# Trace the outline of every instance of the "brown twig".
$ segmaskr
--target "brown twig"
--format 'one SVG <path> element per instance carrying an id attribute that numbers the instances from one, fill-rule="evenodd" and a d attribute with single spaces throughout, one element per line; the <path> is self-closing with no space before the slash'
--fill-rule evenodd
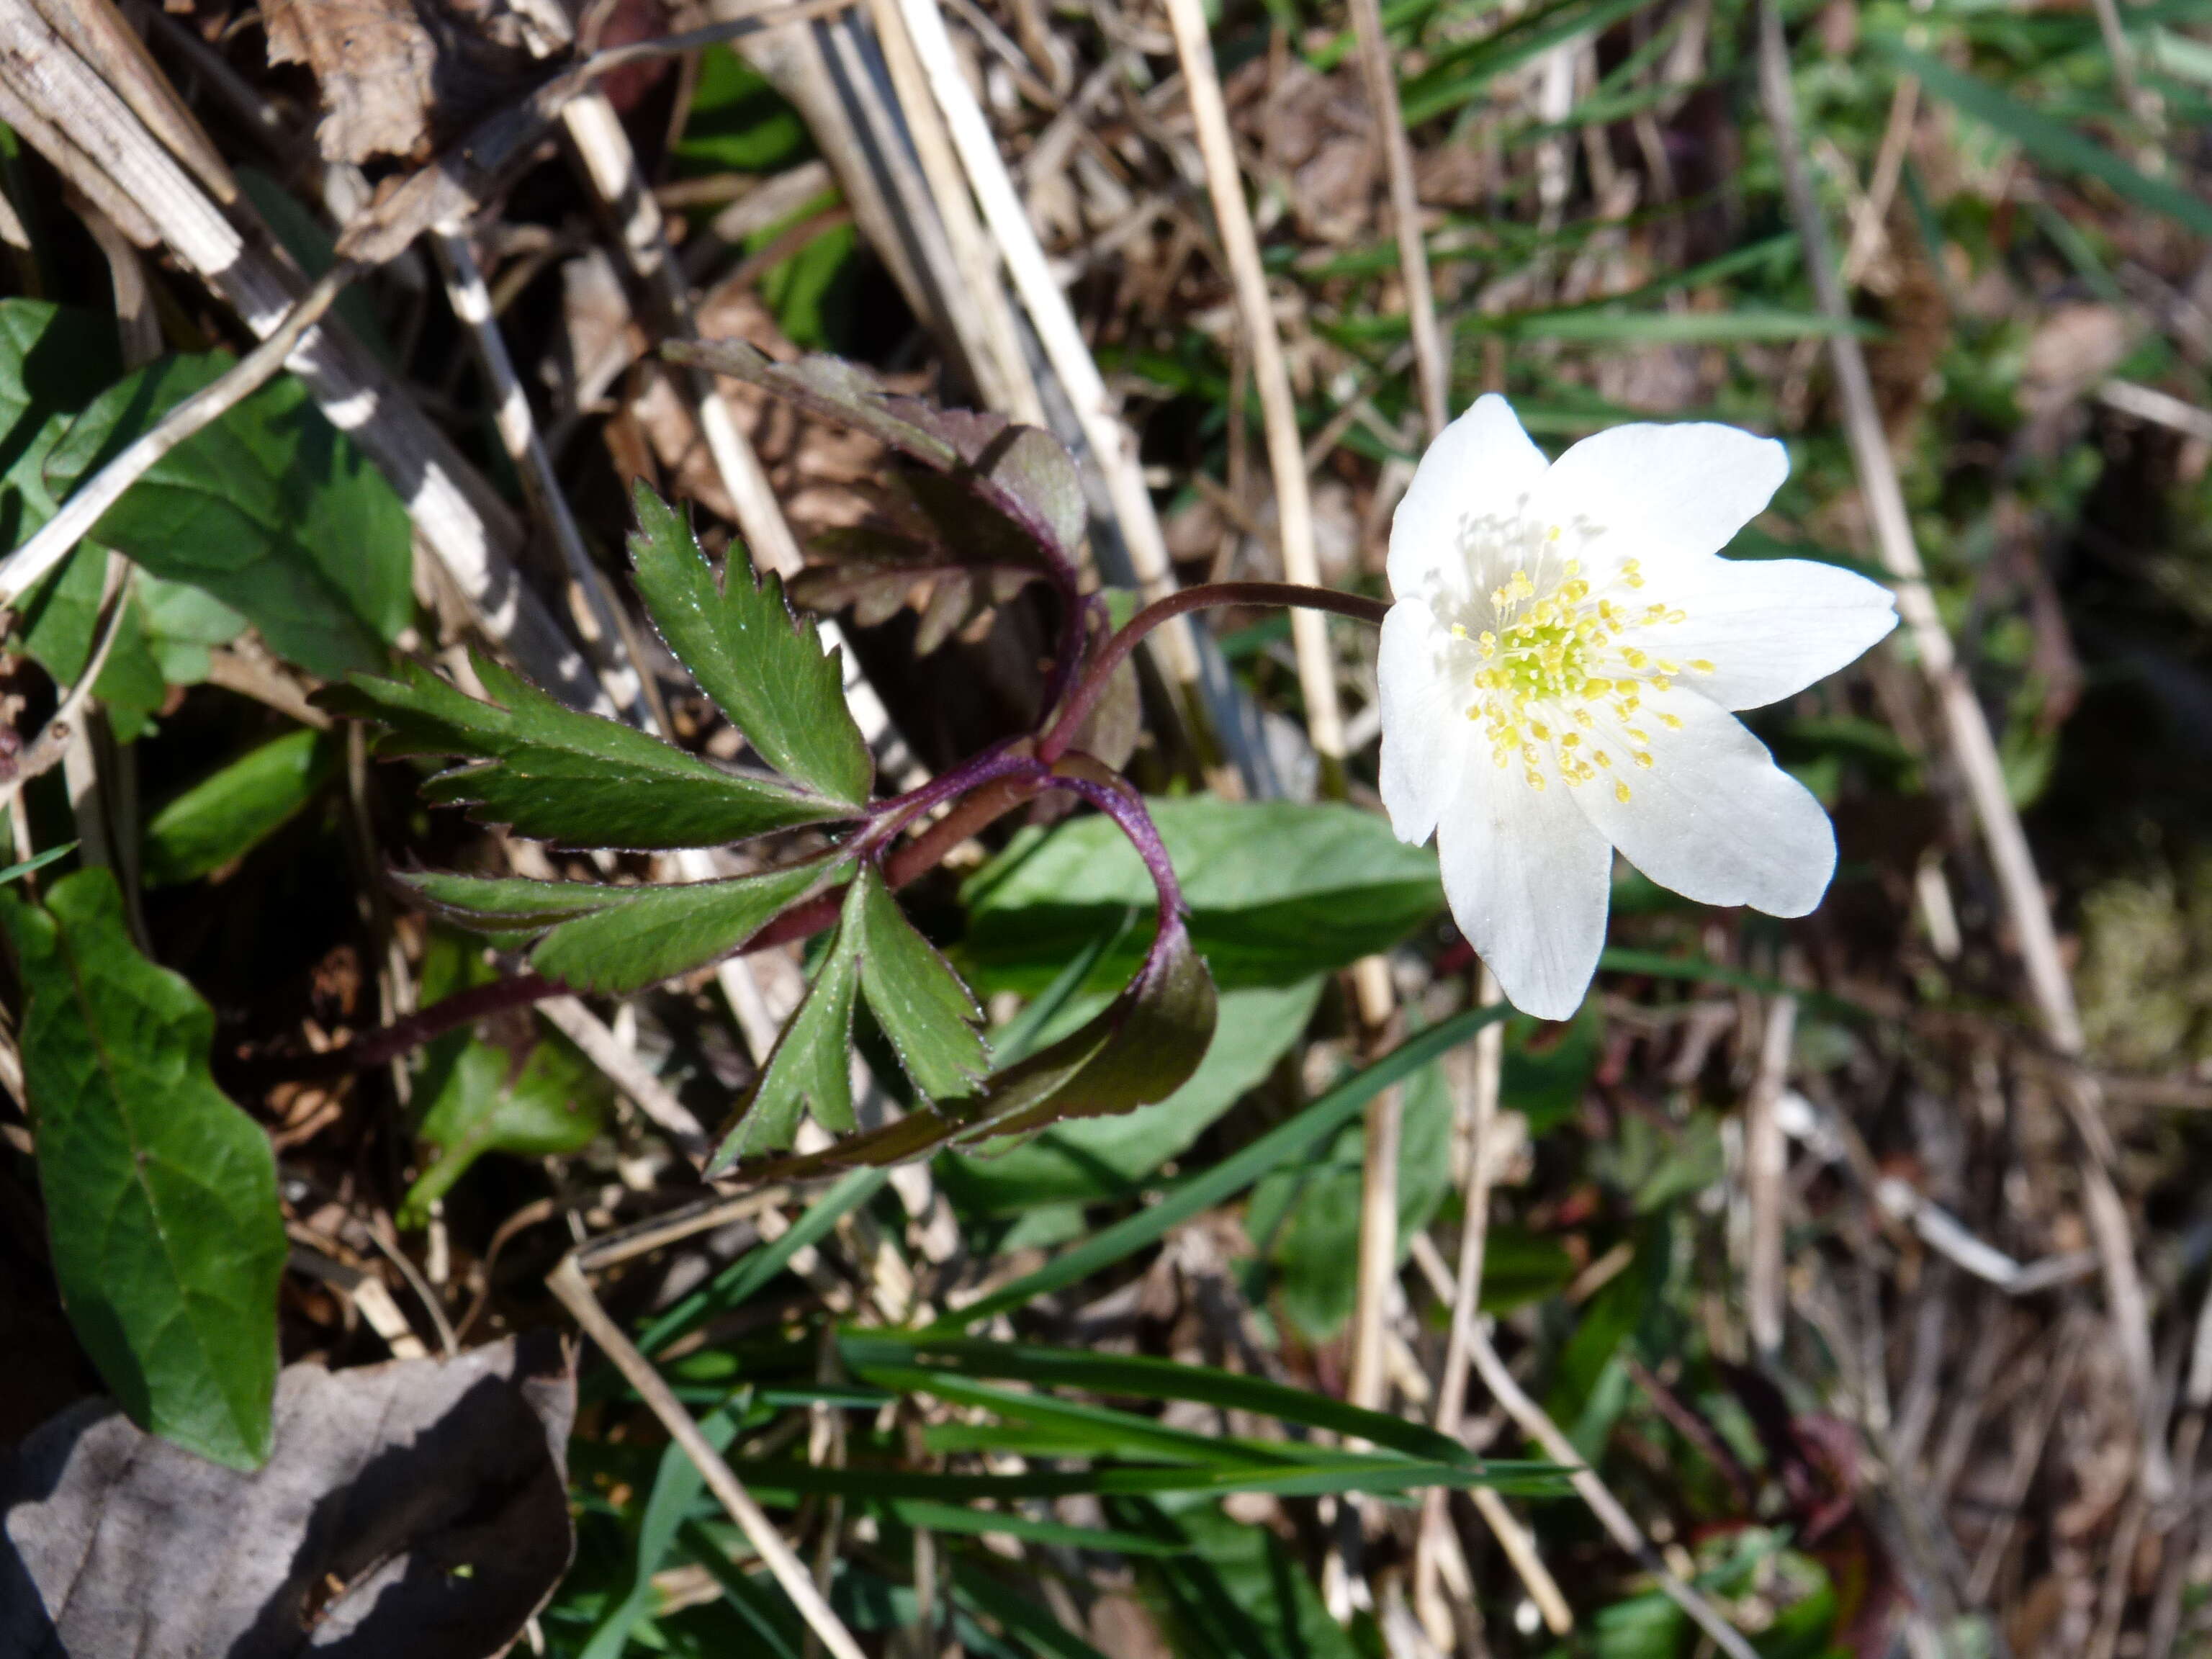
<path id="1" fill-rule="evenodd" d="M 1844 410 L 1845 431 L 1881 561 L 1896 581 L 1899 607 L 1942 713 L 1952 754 L 1994 869 L 2034 1006 L 2052 1048 L 2071 1058 L 2085 1048 L 2080 1017 L 2031 847 L 2008 790 L 1996 743 L 1929 589 L 1858 335 L 1840 327 L 1827 343 Z M 2134 1392 L 2139 1425 L 2154 1417 L 2156 1386 L 2147 1299 L 2135 1258 L 2131 1224 L 2111 1174 L 2112 1151 L 2094 1081 L 2081 1073 L 2057 1091 L 2083 1148 L 2081 1169 L 2087 1215 L 2103 1267 L 2110 1322 Z M 1786 197 L 1804 245 L 1805 261 L 1821 313 L 1841 324 L 1851 316 L 1805 160 L 1778 0 L 1760 0 L 1759 63 L 1762 100 L 1775 135 Z M 2165 1448 L 2152 1440 L 2142 1446 L 2144 1479 L 2155 1499 L 2172 1488 Z"/>

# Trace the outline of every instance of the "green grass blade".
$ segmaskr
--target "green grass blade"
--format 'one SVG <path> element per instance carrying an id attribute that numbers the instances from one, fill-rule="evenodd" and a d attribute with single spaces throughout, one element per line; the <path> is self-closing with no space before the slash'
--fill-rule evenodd
<path id="1" fill-rule="evenodd" d="M 1173 1191 L 1160 1202 L 1103 1231 L 1000 1291 L 945 1316 L 933 1329 L 941 1332 L 957 1331 L 1073 1283 L 1156 1242 L 1173 1228 L 1251 1185 L 1267 1172 L 1322 1146 L 1377 1094 L 1511 1012 L 1509 1006 L 1499 1004 L 1462 1013 L 1418 1036 L 1308 1106 L 1298 1115 Z"/>
<path id="2" fill-rule="evenodd" d="M 906 1526 L 928 1531 L 981 1536 L 999 1535 L 1029 1542 L 1131 1555 L 1170 1555 L 1188 1548 L 1187 1543 L 1110 1528 L 1076 1526 L 1040 1520 L 1017 1512 L 993 1510 L 939 1504 L 926 1500 L 902 1500 L 886 1505 L 893 1516 Z"/>
<path id="3" fill-rule="evenodd" d="M 2167 216 L 2199 236 L 2212 237 L 2212 204 L 2173 183 L 2144 174 L 2120 156 L 2063 124 L 2021 103 L 2003 90 L 1899 44 L 1888 43 L 1886 48 L 1900 67 L 1918 77 L 1925 88 L 1968 115 L 2013 139 L 2039 161 L 2058 171 L 2094 178 L 2136 206 Z"/>
<path id="4" fill-rule="evenodd" d="M 801 1248 L 817 1242 L 847 1214 L 872 1198 L 888 1179 L 888 1170 L 868 1168 L 849 1172 L 817 1197 L 791 1228 L 770 1244 L 746 1254 L 723 1268 L 714 1279 L 667 1310 L 637 1338 L 641 1350 L 650 1354 L 714 1316 L 742 1305 L 781 1273 Z"/>
<path id="5" fill-rule="evenodd" d="M 1045 1659 L 1107 1659 L 1099 1650 L 1060 1625 L 1048 1611 L 1002 1585 L 976 1563 L 957 1559 L 950 1566 L 954 1595 L 967 1603 L 971 1611 L 988 1616 Z"/>

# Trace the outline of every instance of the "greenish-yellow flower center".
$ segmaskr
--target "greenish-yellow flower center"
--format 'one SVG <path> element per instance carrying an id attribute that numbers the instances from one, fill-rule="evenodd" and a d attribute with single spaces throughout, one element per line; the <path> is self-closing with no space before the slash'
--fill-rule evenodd
<path id="1" fill-rule="evenodd" d="M 1682 718 L 1658 705 L 1681 673 L 1713 673 L 1714 665 L 1702 659 L 1682 662 L 1650 647 L 1652 633 L 1686 621 L 1685 611 L 1638 598 L 1645 583 L 1638 560 L 1626 560 L 1601 591 L 1583 577 L 1579 562 L 1570 558 L 1541 586 L 1520 567 L 1488 596 L 1495 624 L 1472 636 L 1481 658 L 1467 717 L 1482 724 L 1498 768 L 1520 764 L 1528 787 L 1541 791 L 1553 775 L 1572 787 L 1609 775 L 1615 799 L 1626 804 L 1634 793 L 1620 771 L 1655 766 L 1646 721 L 1679 730 Z M 1465 626 L 1454 627 L 1455 636 L 1469 638 Z"/>

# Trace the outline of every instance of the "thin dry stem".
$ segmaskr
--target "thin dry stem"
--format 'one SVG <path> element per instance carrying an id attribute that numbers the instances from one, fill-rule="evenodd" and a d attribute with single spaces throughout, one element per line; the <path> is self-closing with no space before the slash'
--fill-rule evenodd
<path id="1" fill-rule="evenodd" d="M 1828 340 L 1848 440 L 1881 562 L 1897 581 L 1898 605 L 1942 713 L 1953 758 L 1991 861 L 2037 1014 L 2052 1048 L 2070 1058 L 2085 1050 L 2081 1023 L 2031 847 L 2010 798 L 1991 730 L 1936 605 L 1917 544 L 1858 336 L 1841 328 Z M 2078 1072 L 2061 1080 L 2058 1093 L 2085 1150 L 2080 1166 L 2087 1217 L 2103 1268 L 2110 1321 L 2135 1394 L 2139 1424 L 2155 1417 L 2156 1383 L 2147 1300 L 2135 1257 L 2131 1225 L 2110 1173 L 2111 1150 L 2095 1080 Z M 1840 324 L 1851 315 L 1806 163 L 1777 0 L 1761 0 L 1759 72 L 1763 101 L 1775 133 L 1785 191 L 1821 312 Z M 2172 1475 L 2162 1444 L 2146 1440 L 2142 1478 L 2155 1500 L 2172 1489 Z"/>
<path id="2" fill-rule="evenodd" d="M 1432 283 L 1421 226 L 1412 148 L 1399 101 L 1397 74 L 1377 0 L 1349 0 L 1364 75 L 1382 150 L 1414 359 L 1415 377 L 1427 438 L 1433 443 L 1449 421 L 1449 358 L 1437 321 Z"/>
<path id="3" fill-rule="evenodd" d="M 1566 1469 L 1571 1484 L 1617 1546 L 1639 1560 L 1661 1589 L 1730 1659 L 1756 1659 L 1756 1651 L 1701 1594 L 1667 1567 L 1645 1534 L 1543 1409 L 1523 1391 L 1496 1352 L 1479 1317 L 1469 1323 L 1469 1353 L 1475 1369 L 1498 1403 L 1546 1456 Z"/>
<path id="4" fill-rule="evenodd" d="M 629 1382 L 682 1449 L 817 1637 L 835 1659 L 866 1659 L 863 1650 L 832 1609 L 806 1568 L 659 1375 L 600 1305 L 573 1254 L 564 1258 L 547 1280 L 549 1287 Z"/>
<path id="5" fill-rule="evenodd" d="M 975 96 L 962 72 L 935 0 L 898 0 L 909 36 L 992 234 L 1104 480 L 1140 589 L 1150 599 L 1163 597 L 1176 588 L 1162 530 L 1139 463 L 1135 441 L 1099 371 L 1064 293 L 1054 276 Z M 1161 660 L 1194 709 L 1200 672 L 1195 635 L 1186 620 L 1164 629 L 1159 640 Z"/>
<path id="6" fill-rule="evenodd" d="M 666 1133 L 680 1152 L 693 1158 L 702 1156 L 712 1144 L 702 1125 L 664 1083 L 644 1066 L 635 1052 L 624 1045 L 608 1025 L 574 997 L 551 997 L 538 1005 L 548 1019 L 574 1042 L 579 1049 L 651 1120 Z"/>
<path id="7" fill-rule="evenodd" d="M 1785 994 L 1774 999 L 1769 1007 L 1759 1053 L 1758 1070 L 1747 1097 L 1745 1162 L 1750 1219 L 1746 1293 L 1748 1325 L 1754 1352 L 1769 1363 L 1778 1354 L 1783 1339 L 1784 1307 L 1784 1215 L 1785 1147 L 1778 1111 L 1795 1036 L 1796 998 Z"/>
<path id="8" fill-rule="evenodd" d="M 1292 393 L 1200 0 L 1167 0 L 1210 195 L 1238 307 L 1261 406 L 1275 496 L 1285 579 L 1301 585 L 1321 586 L 1310 490 Z M 1296 660 L 1310 733 L 1325 770 L 1340 770 L 1344 756 L 1342 719 L 1324 620 L 1318 612 L 1299 610 L 1291 618 Z"/>
<path id="9" fill-rule="evenodd" d="M 559 481 L 510 355 L 472 246 L 465 232 L 440 230 L 429 239 L 447 276 L 448 295 L 455 313 L 469 329 L 491 395 L 495 429 L 532 506 L 550 532 L 574 587 L 586 602 L 580 632 L 601 683 L 617 707 L 652 730 L 665 731 L 667 723 L 647 678 L 637 670 L 622 612 L 590 554 Z"/>

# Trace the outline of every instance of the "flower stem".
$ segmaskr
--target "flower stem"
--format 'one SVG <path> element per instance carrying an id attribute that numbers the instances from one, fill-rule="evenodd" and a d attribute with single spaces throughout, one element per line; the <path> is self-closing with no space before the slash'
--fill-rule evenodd
<path id="1" fill-rule="evenodd" d="M 1065 753 L 1109 683 L 1115 671 L 1139 641 L 1156 628 L 1176 617 L 1200 609 L 1234 605 L 1302 607 L 1328 611 L 1379 626 L 1390 607 L 1386 601 L 1301 584 L 1264 582 L 1235 582 L 1203 585 L 1181 590 L 1145 607 L 1102 647 L 1065 703 L 1060 714 L 1036 748 L 1039 759 L 1049 764 Z"/>
<path id="2" fill-rule="evenodd" d="M 1140 799 L 1133 792 L 1086 776 L 1055 775 L 1045 785 L 1074 793 L 1112 819 L 1134 847 L 1153 879 L 1158 896 L 1160 932 L 1164 935 L 1180 923 L 1185 908 L 1177 878 L 1162 836 Z"/>

